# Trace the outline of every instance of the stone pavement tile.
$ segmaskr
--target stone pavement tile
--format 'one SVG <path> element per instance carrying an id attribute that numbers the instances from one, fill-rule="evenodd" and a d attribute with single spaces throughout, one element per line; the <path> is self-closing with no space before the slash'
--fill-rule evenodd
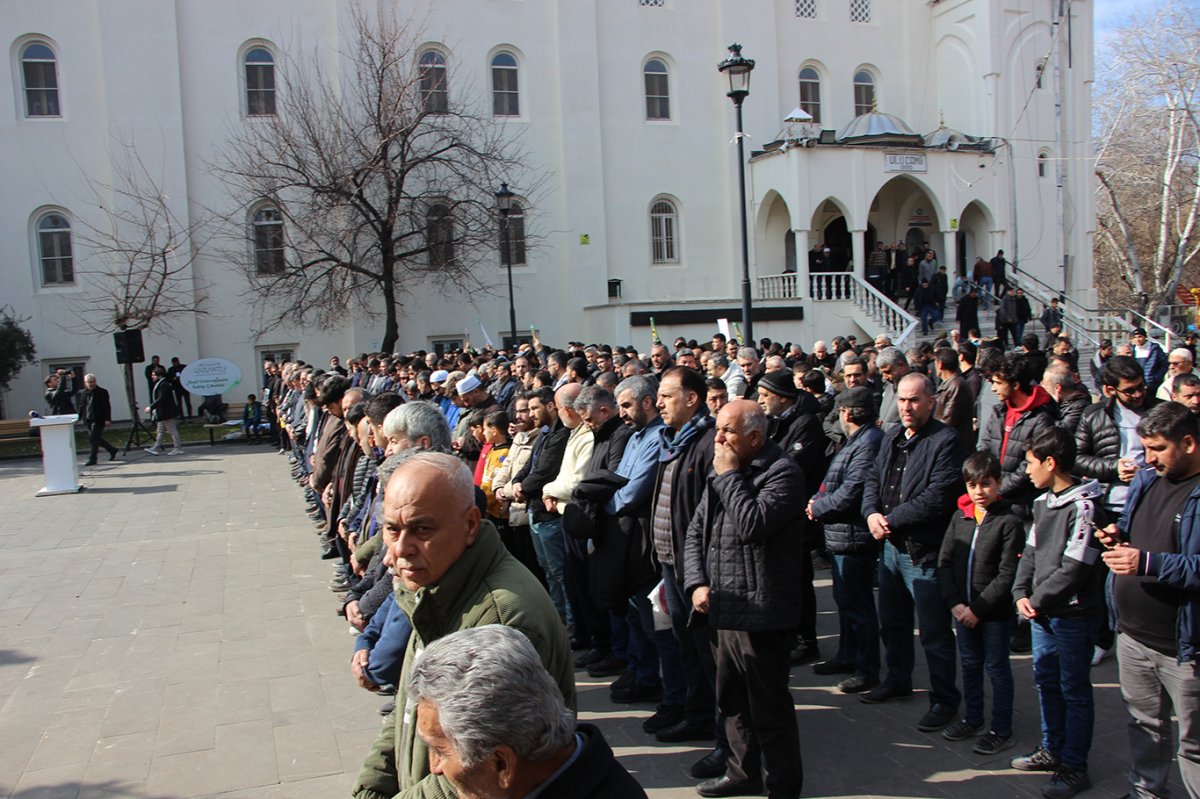
<path id="1" fill-rule="evenodd" d="M 217 698 L 218 684 L 214 675 L 197 675 L 190 679 L 168 683 L 163 704 L 165 708 L 188 707 L 215 706 Z"/>
<path id="2" fill-rule="evenodd" d="M 166 677 L 158 677 L 130 682 L 125 682 L 116 689 L 106 715 L 102 731 L 103 736 L 115 736 L 138 732 L 153 732 L 158 728 L 160 711 L 164 701 L 166 690 Z"/>
<path id="3" fill-rule="evenodd" d="M 154 757 L 212 749 L 215 745 L 215 728 L 220 724 L 217 708 L 213 702 L 182 706 L 164 706 L 161 711 L 155 743 Z"/>
<path id="4" fill-rule="evenodd" d="M 114 780 L 131 780 L 139 782 L 145 781 L 154 752 L 155 731 L 146 731 L 100 738 L 96 743 L 84 777 L 88 782 L 99 783 Z"/>
<path id="5" fill-rule="evenodd" d="M 54 767 L 79 763 L 86 764 L 91 757 L 97 741 L 100 737 L 101 722 L 89 722 L 71 726 L 48 728 L 43 731 L 26 766 L 27 770 L 34 771 Z"/>
<path id="6" fill-rule="evenodd" d="M 329 722 L 316 721 L 274 727 L 275 746 L 280 780 L 286 782 L 342 772 L 342 764 L 334 734 Z"/>
<path id="7" fill-rule="evenodd" d="M 319 676 L 311 671 L 303 674 L 274 678 L 269 681 L 271 710 L 276 713 L 288 711 L 307 710 L 317 707 L 324 707 L 325 699 Z"/>
<path id="8" fill-rule="evenodd" d="M 353 777 L 340 774 L 328 776 L 318 777 L 271 786 L 264 786 L 243 791 L 236 791 L 205 796 L 199 799 L 327 799 L 348 796 Z"/>
<path id="9" fill-rule="evenodd" d="M 86 768 L 86 763 L 75 763 L 66 765 L 58 765 L 42 769 L 25 771 L 14 785 L 13 796 L 22 799 L 77 799 Z"/>
<path id="10" fill-rule="evenodd" d="M 0 739 L 0 797 L 7 797 L 10 790 L 14 789 L 21 776 L 25 771 L 30 758 L 38 743 L 40 732 L 36 734 L 10 740 Z"/>
<path id="11" fill-rule="evenodd" d="M 269 722 L 256 721 L 244 723 L 217 726 L 214 749 L 157 757 L 150 764 L 148 788 L 151 792 L 190 797 L 276 784 L 279 780 L 273 736 Z"/>
<path id="12" fill-rule="evenodd" d="M 376 714 L 360 714 L 357 718 L 359 724 L 356 728 L 336 732 L 335 736 L 340 758 L 342 771 L 346 775 L 345 782 L 348 792 L 348 787 L 359 772 L 367 756 L 380 734 L 383 719 Z"/>
<path id="13" fill-rule="evenodd" d="M 271 716 L 271 698 L 270 681 L 263 677 L 220 683 L 217 690 L 216 713 L 219 724 L 226 724 L 240 722 L 269 720 Z"/>

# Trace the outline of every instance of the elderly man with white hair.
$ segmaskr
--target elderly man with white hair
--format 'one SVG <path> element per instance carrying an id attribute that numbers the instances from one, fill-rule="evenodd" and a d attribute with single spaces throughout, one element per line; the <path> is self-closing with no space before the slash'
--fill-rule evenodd
<path id="1" fill-rule="evenodd" d="M 529 640 L 516 629 L 495 624 L 459 631 L 429 645 L 411 671 L 407 693 L 417 707 L 417 734 L 430 751 L 430 771 L 449 780 L 461 799 L 519 799 L 536 795 L 540 799 L 644 799 L 646 793 L 617 761 L 596 725 L 577 722 Z"/>
<path id="2" fill-rule="evenodd" d="M 444 453 L 420 452 L 400 465 L 387 483 L 384 493 L 382 539 L 399 582 L 394 601 L 413 624 L 396 699 L 396 711 L 388 718 L 357 779 L 353 793 L 354 799 L 390 799 L 394 797 L 446 797 L 455 795 L 450 780 L 430 768 L 444 751 L 431 758 L 429 745 L 416 735 L 418 703 L 405 688 L 421 653 L 434 641 L 464 629 L 499 623 L 520 630 L 532 643 L 567 707 L 575 708 L 575 685 L 566 630 L 545 589 L 530 572 L 506 550 L 495 527 L 482 517 L 475 501 L 472 474 L 460 460 Z"/>
<path id="3" fill-rule="evenodd" d="M 1175 378 L 1184 374 L 1194 373 L 1194 357 L 1189 349 L 1180 347 L 1172 350 L 1168 355 L 1168 371 L 1166 377 L 1156 392 L 1156 397 L 1162 401 L 1172 401 L 1171 391 L 1173 387 Z"/>

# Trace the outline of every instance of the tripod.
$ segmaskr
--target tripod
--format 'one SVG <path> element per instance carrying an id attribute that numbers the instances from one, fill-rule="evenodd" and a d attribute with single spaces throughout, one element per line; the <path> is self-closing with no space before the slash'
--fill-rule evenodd
<path id="1" fill-rule="evenodd" d="M 135 413 L 126 444 L 123 451 L 127 455 L 132 447 L 136 446 L 140 447 L 143 442 L 142 436 L 144 435 L 147 441 L 153 440 L 154 434 L 141 422 L 140 415 Z"/>

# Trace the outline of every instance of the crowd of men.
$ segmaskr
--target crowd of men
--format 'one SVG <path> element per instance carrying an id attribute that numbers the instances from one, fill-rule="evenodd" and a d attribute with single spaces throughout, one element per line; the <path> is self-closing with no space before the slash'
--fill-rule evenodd
<path id="1" fill-rule="evenodd" d="M 350 669 L 362 688 L 390 696 L 383 730 L 354 787 L 354 796 L 643 796 L 594 726 L 574 723 L 575 671 L 610 679 L 611 702 L 655 706 L 642 725 L 646 735 L 663 743 L 712 742 L 712 749 L 690 768 L 700 795 L 798 797 L 803 785 L 799 725 L 788 685 L 790 669 L 803 663 L 868 704 L 911 697 L 917 638 L 929 670 L 929 703 L 914 725 L 992 756 L 1023 740 L 1030 751 L 1011 760 L 1012 768 L 1049 773 L 1043 795 L 1056 799 L 1086 790 L 1093 719 L 1090 668 L 1116 649 L 1129 720 L 1131 796 L 1166 796 L 1176 715 L 1179 767 L 1190 796 L 1200 796 L 1196 648 L 1200 641 L 1200 387 L 1191 349 L 1164 350 L 1139 330 L 1116 346 L 1106 340 L 1082 372 L 1077 352 L 1052 314 L 1042 339 L 1026 332 L 1012 351 L 971 331 L 902 352 L 883 336 L 862 346 L 852 336 L 802 347 L 765 340 L 749 347 L 723 337 L 636 349 L 574 343 L 557 350 L 536 338 L 512 350 L 367 355 L 322 366 L 265 362 L 264 415 L 304 494 L 342 612 L 358 633 Z M 836 651 L 820 651 L 813 568 L 830 568 L 839 626 Z M 1041 731 L 1013 729 L 1012 693 L 1033 687 L 1040 701 Z M 1035 687 L 1015 686 L 1008 653 L 1032 650 Z M 991 680 L 992 716 L 985 717 L 984 676 Z"/>

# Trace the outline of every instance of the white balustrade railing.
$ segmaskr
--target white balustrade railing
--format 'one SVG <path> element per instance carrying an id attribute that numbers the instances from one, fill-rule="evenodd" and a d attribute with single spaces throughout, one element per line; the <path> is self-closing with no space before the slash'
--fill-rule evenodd
<path id="1" fill-rule="evenodd" d="M 809 274 L 808 296 L 817 302 L 834 301 L 845 301 L 854 303 L 870 320 L 883 329 L 896 345 L 900 345 L 915 330 L 918 320 L 871 285 L 852 273 L 846 272 Z M 758 277 L 758 297 L 762 299 L 798 299 L 802 297 L 799 291 L 798 277 L 794 272 Z"/>

